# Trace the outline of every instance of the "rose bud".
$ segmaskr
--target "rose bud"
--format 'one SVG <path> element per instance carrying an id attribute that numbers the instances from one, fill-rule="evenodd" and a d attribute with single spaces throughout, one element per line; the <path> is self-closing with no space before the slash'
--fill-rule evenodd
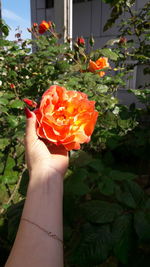
<path id="1" fill-rule="evenodd" d="M 11 90 L 12 89 L 16 88 L 15 87 L 15 86 L 12 82 L 10 85 Z"/>
<path id="2" fill-rule="evenodd" d="M 127 38 L 123 37 L 120 37 L 119 44 L 125 44 L 127 42 Z"/>
<path id="3" fill-rule="evenodd" d="M 84 46 L 85 45 L 85 41 L 83 37 L 78 37 L 77 40 L 77 44 L 80 46 Z"/>
<path id="4" fill-rule="evenodd" d="M 33 23 L 33 27 L 36 28 L 38 27 L 38 24 L 37 23 Z"/>
<path id="5" fill-rule="evenodd" d="M 89 40 L 89 43 L 91 47 L 93 47 L 95 42 L 94 38 L 91 36 Z"/>
<path id="6" fill-rule="evenodd" d="M 24 100 L 23 98 L 24 103 L 31 107 L 36 108 L 37 107 L 37 103 L 35 101 L 25 98 Z"/>

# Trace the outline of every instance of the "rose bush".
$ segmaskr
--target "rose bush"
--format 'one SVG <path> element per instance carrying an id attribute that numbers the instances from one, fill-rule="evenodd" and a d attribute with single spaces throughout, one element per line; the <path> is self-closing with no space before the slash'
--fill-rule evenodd
<path id="1" fill-rule="evenodd" d="M 89 101 L 86 94 L 80 92 L 74 91 L 68 91 L 63 87 L 57 85 L 53 85 L 43 95 L 39 108 L 35 109 L 34 112 L 36 116 L 38 124 L 37 125 L 37 132 L 38 136 L 47 140 L 51 143 L 58 145 L 62 145 L 68 150 L 76 149 L 80 149 L 80 144 L 90 142 L 90 137 L 94 129 L 95 124 L 98 116 L 98 112 L 94 110 L 95 105 L 95 101 Z M 33 107 L 33 102 L 27 101 L 25 98 L 25 102 Z"/>

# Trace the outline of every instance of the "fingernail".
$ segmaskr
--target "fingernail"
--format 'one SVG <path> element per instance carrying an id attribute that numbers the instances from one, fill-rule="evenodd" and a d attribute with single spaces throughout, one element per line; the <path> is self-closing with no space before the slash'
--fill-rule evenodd
<path id="1" fill-rule="evenodd" d="M 28 119 L 32 117 L 32 112 L 26 107 L 25 106 L 24 111 L 27 119 Z"/>

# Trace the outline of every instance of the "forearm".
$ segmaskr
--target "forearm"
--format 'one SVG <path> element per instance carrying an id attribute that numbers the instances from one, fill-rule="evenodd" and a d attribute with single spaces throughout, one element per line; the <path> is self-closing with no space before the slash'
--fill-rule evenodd
<path id="1" fill-rule="evenodd" d="M 22 217 L 27 219 L 43 228 L 49 232 L 57 236 L 61 239 L 63 238 L 62 221 L 62 209 L 63 187 L 63 180 L 60 175 L 53 172 L 50 177 L 46 174 L 38 173 L 35 172 L 31 174 L 27 195 L 23 212 Z M 26 266 L 47 267 L 63 267 L 63 247 L 62 243 L 58 240 L 51 237 L 45 232 L 40 229 L 36 226 L 24 220 L 21 220 L 19 228 L 15 242 L 12 250 L 8 260 L 5 267 L 22 267 Z"/>

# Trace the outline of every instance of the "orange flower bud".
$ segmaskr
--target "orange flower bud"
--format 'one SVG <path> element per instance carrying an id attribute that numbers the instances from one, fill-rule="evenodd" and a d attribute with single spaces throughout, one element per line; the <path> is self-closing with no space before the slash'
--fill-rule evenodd
<path id="1" fill-rule="evenodd" d="M 38 27 L 38 24 L 37 23 L 33 23 L 33 27 L 36 28 Z"/>

